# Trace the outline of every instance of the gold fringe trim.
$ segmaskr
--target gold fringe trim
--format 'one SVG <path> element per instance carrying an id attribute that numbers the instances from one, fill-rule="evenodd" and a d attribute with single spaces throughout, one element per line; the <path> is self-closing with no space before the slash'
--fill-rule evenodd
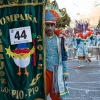
<path id="1" fill-rule="evenodd" d="M 16 4 L 10 4 L 4 5 L 0 5 L 0 8 L 11 7 L 22 6 L 26 6 L 30 5 L 33 6 L 42 5 L 46 4 L 43 2 L 41 3 L 28 3 Z"/>
<path id="2" fill-rule="evenodd" d="M 33 100 L 43 100 L 45 99 L 37 98 L 35 99 Z"/>
<path id="3" fill-rule="evenodd" d="M 70 92 L 68 91 L 64 91 L 66 92 L 61 92 L 60 95 L 63 95 Z"/>
<path id="4" fill-rule="evenodd" d="M 69 73 L 67 72 L 62 73 L 65 75 L 69 75 Z"/>
<path id="5" fill-rule="evenodd" d="M 46 41 L 45 28 L 45 19 L 44 21 L 45 17 L 45 5 L 43 5 L 43 13 L 42 17 L 44 17 L 42 19 L 43 23 L 42 21 L 43 34 L 42 33 L 43 37 L 43 41 L 44 53 L 44 84 L 45 96 L 45 100 L 46 100 Z"/>

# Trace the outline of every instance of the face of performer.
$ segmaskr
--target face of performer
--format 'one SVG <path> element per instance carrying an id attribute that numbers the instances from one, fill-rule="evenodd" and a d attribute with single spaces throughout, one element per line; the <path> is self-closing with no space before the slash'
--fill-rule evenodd
<path id="1" fill-rule="evenodd" d="M 54 23 L 45 23 L 45 28 L 46 34 L 51 35 L 52 35 L 55 29 L 56 24 Z"/>

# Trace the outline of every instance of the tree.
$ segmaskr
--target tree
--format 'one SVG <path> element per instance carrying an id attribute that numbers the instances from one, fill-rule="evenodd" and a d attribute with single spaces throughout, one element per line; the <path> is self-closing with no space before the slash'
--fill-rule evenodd
<path id="1" fill-rule="evenodd" d="M 65 27 L 65 25 L 69 26 L 71 20 L 67 13 L 65 14 L 64 15 L 64 16 L 60 18 L 57 19 L 57 23 L 56 24 L 58 28 L 61 27 Z"/>
<path id="2" fill-rule="evenodd" d="M 99 19 L 97 27 L 100 28 L 100 21 Z"/>

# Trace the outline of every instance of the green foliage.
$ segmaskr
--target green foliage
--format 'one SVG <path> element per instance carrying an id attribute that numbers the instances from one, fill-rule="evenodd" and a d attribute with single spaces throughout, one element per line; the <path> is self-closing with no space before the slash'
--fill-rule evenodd
<path id="1" fill-rule="evenodd" d="M 69 26 L 71 20 L 69 16 L 67 15 L 69 14 L 66 14 L 62 17 L 57 19 L 56 24 L 58 28 L 61 27 L 65 27 L 65 25 Z"/>
<path id="2" fill-rule="evenodd" d="M 95 5 L 95 7 L 100 6 L 100 4 L 96 4 L 98 5 Z"/>
<path id="3" fill-rule="evenodd" d="M 100 27 L 100 19 L 97 26 Z"/>

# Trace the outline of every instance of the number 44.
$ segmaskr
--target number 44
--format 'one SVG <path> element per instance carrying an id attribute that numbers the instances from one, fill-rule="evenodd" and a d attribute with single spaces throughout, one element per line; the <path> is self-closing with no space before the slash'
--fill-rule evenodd
<path id="1" fill-rule="evenodd" d="M 14 37 L 15 39 L 16 37 L 19 41 L 21 37 L 22 38 L 26 39 L 27 36 L 25 30 L 23 30 L 20 36 L 19 31 L 17 31 Z"/>

